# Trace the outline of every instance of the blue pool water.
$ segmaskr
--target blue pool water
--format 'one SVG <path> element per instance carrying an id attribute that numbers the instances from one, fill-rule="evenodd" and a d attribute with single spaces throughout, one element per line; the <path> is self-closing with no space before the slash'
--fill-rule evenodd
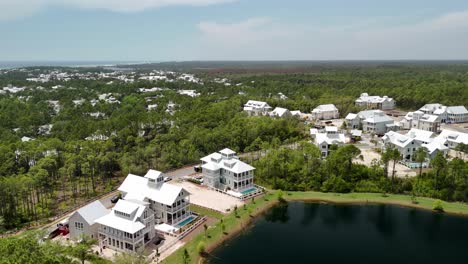
<path id="1" fill-rule="evenodd" d="M 194 216 L 191 216 L 189 217 L 175 226 L 176 228 L 180 228 L 191 222 L 194 218 Z"/>
<path id="2" fill-rule="evenodd" d="M 253 192 L 257 190 L 257 188 L 251 188 L 246 190 L 245 190 L 240 193 L 244 195 L 245 195 L 249 193 Z"/>

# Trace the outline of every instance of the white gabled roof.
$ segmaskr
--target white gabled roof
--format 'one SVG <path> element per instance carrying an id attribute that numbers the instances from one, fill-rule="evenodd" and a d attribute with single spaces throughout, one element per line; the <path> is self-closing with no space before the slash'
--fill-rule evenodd
<path id="1" fill-rule="evenodd" d="M 278 107 L 277 107 L 269 114 L 272 115 L 276 116 L 281 117 L 286 114 L 286 113 L 290 111 L 289 110 L 284 108 Z"/>
<path id="2" fill-rule="evenodd" d="M 133 234 L 141 229 L 145 228 L 145 225 L 137 219 L 142 215 L 146 208 L 146 206 L 135 202 L 123 200 L 119 200 L 110 213 L 107 214 L 97 219 L 96 218 L 96 223 L 113 228 L 119 230 Z M 120 216 L 115 213 L 117 211 L 122 212 L 130 215 L 134 214 L 132 218 L 127 218 Z"/>
<path id="3" fill-rule="evenodd" d="M 422 130 L 414 128 L 413 128 L 405 135 L 411 138 L 415 139 L 422 142 L 430 142 L 433 140 L 432 137 L 434 134 L 433 132 L 429 131 Z"/>
<path id="4" fill-rule="evenodd" d="M 261 101 L 250 100 L 243 106 L 247 107 L 256 108 L 272 108 L 265 102 Z"/>
<path id="5" fill-rule="evenodd" d="M 135 197 L 134 193 L 140 194 L 139 197 L 144 197 L 153 201 L 167 205 L 172 205 L 175 201 L 181 191 L 183 191 L 188 194 L 188 192 L 182 188 L 168 183 L 161 183 L 156 185 L 148 184 L 148 180 L 147 178 L 131 174 L 129 174 L 126 178 L 122 184 L 117 190 L 130 194 Z"/>
<path id="6" fill-rule="evenodd" d="M 74 213 L 76 213 L 80 214 L 84 220 L 89 224 L 87 225 L 93 225 L 95 222 L 95 220 L 109 213 L 109 210 L 98 200 L 97 200 L 79 209 Z"/>
<path id="7" fill-rule="evenodd" d="M 148 171 L 144 177 L 147 178 L 155 180 L 162 175 L 162 172 L 155 170 L 152 169 L 148 170 Z"/>
<path id="8" fill-rule="evenodd" d="M 323 104 L 325 105 L 320 105 L 315 108 L 314 108 L 312 112 L 323 112 L 336 111 L 338 110 L 334 104 Z"/>
<path id="9" fill-rule="evenodd" d="M 346 140 L 344 134 L 334 134 L 332 135 L 324 133 L 318 133 L 317 135 L 316 133 L 316 138 L 315 140 L 317 144 L 321 144 L 325 142 L 330 145 L 337 144 L 337 145 L 346 143 L 345 140 Z"/>
<path id="10" fill-rule="evenodd" d="M 435 138 L 435 140 L 443 144 L 444 144 L 448 141 L 453 142 L 459 144 L 459 143 L 468 144 L 468 133 L 464 133 L 450 130 L 445 130 L 444 128 L 440 134 L 440 135 Z"/>
<path id="11" fill-rule="evenodd" d="M 225 155 L 232 155 L 236 154 L 236 152 L 228 148 L 226 148 L 220 151 L 218 152 Z"/>
<path id="12" fill-rule="evenodd" d="M 434 123 L 434 122 L 438 122 L 439 120 L 439 116 L 435 115 L 428 114 L 424 114 L 420 120 L 422 121 Z"/>
<path id="13" fill-rule="evenodd" d="M 450 114 L 468 114 L 468 110 L 464 107 L 466 106 L 451 106 L 447 107 L 447 112 Z"/>
<path id="14" fill-rule="evenodd" d="M 370 96 L 366 93 L 362 93 L 358 99 L 356 99 L 356 102 L 360 102 L 377 103 L 381 103 L 387 100 L 387 101 L 391 101 L 394 99 L 387 96 L 379 97 L 381 96 Z"/>
<path id="15" fill-rule="evenodd" d="M 412 142 L 413 142 L 413 139 L 405 135 L 403 135 L 393 131 L 388 131 L 382 138 L 383 140 L 387 140 L 394 145 L 401 147 L 405 147 Z"/>
<path id="16" fill-rule="evenodd" d="M 254 170 L 255 168 L 244 162 L 236 158 L 223 158 L 220 153 L 213 153 L 205 157 L 201 158 L 202 161 L 207 162 L 201 167 L 213 171 L 221 169 L 221 168 L 235 173 L 240 173 L 248 171 Z M 225 149 L 221 151 L 232 154 L 235 154 L 235 152 L 229 149 Z"/>
<path id="17" fill-rule="evenodd" d="M 380 110 L 363 110 L 365 111 L 361 111 L 357 114 L 360 119 L 366 119 L 375 115 L 384 114 L 384 112 Z"/>
<path id="18" fill-rule="evenodd" d="M 349 113 L 345 118 L 347 120 L 354 120 L 358 115 L 353 113 Z"/>
<path id="19" fill-rule="evenodd" d="M 120 199 L 113 208 L 112 210 L 122 212 L 128 214 L 132 214 L 136 211 L 142 206 L 139 204 L 125 200 L 122 200 Z"/>
<path id="20" fill-rule="evenodd" d="M 434 141 L 431 142 L 427 144 L 423 144 L 422 147 L 425 147 L 428 151 L 429 154 L 432 154 L 435 150 L 444 151 L 448 150 L 448 147 L 447 147 L 440 142 L 434 140 Z"/>
<path id="21" fill-rule="evenodd" d="M 352 136 L 354 136 L 358 137 L 362 136 L 362 130 L 351 130 L 350 132 Z"/>

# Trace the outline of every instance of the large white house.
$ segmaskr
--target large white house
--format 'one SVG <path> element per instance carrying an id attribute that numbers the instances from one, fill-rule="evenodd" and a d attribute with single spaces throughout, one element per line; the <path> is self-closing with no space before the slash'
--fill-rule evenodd
<path id="1" fill-rule="evenodd" d="M 268 105 L 268 103 L 260 101 L 250 100 L 244 105 L 244 106 L 243 110 L 249 114 L 247 115 L 253 116 L 266 115 L 271 111 L 272 107 Z"/>
<path id="2" fill-rule="evenodd" d="M 189 209 L 189 192 L 182 188 L 168 183 L 164 183 L 164 174 L 155 170 L 149 170 L 144 177 L 129 174 L 118 189 L 122 194 L 124 200 L 119 200 L 110 213 L 96 220 L 100 225 L 99 232 L 99 239 L 100 245 L 123 251 L 131 251 L 135 252 L 141 249 L 155 237 L 155 225 L 161 224 L 162 225 L 170 226 L 172 230 L 176 230 L 193 217 Z"/>
<path id="3" fill-rule="evenodd" d="M 314 128 L 310 129 L 310 134 L 312 138 L 315 145 L 320 149 L 322 157 L 326 157 L 330 154 L 332 145 L 340 146 L 346 144 L 346 139 L 344 133 L 339 133 L 337 127 L 330 126 L 326 126 L 324 130 L 320 131 Z"/>
<path id="4" fill-rule="evenodd" d="M 149 243 L 155 236 L 155 222 L 154 213 L 149 207 L 149 203 L 137 200 L 119 200 L 110 213 L 96 220 L 96 222 L 100 224 L 99 231 L 99 243 L 100 247 L 108 247 L 118 251 L 139 252 L 143 250 L 145 245 Z"/>
<path id="5" fill-rule="evenodd" d="M 366 110 L 358 113 L 359 114 L 350 113 L 346 116 L 345 121 L 347 128 L 352 129 L 362 129 L 364 132 L 377 134 L 378 135 L 384 135 L 387 131 L 394 130 L 395 123 L 393 119 L 380 110 Z"/>
<path id="6" fill-rule="evenodd" d="M 334 104 L 327 104 L 323 105 L 320 105 L 316 107 L 316 108 L 312 110 L 312 118 L 318 120 L 324 120 L 335 119 L 339 118 L 339 111 Z"/>
<path id="7" fill-rule="evenodd" d="M 440 132 L 441 117 L 436 115 L 430 114 L 426 114 L 422 111 L 418 111 L 412 112 L 408 112 L 400 123 L 403 129 L 410 129 L 414 128 L 434 132 Z"/>
<path id="8" fill-rule="evenodd" d="M 440 122 L 445 123 L 461 123 L 468 122 L 468 111 L 465 106 L 445 106 L 441 104 L 435 103 L 430 104 L 426 104 L 418 110 L 426 114 L 439 116 Z"/>
<path id="9" fill-rule="evenodd" d="M 98 200 L 79 209 L 72 214 L 69 218 L 69 226 L 70 238 L 75 240 L 80 239 L 86 237 L 97 239 L 98 229 L 99 224 L 95 222 L 97 219 L 109 213 L 109 210 Z"/>
<path id="10" fill-rule="evenodd" d="M 394 109 L 396 103 L 394 99 L 387 96 L 379 97 L 381 96 L 370 96 L 366 93 L 362 93 L 359 98 L 354 101 L 357 106 L 364 107 L 367 109 L 374 109 L 389 110 Z"/>
<path id="11" fill-rule="evenodd" d="M 279 107 L 276 107 L 276 108 L 268 114 L 272 117 L 285 117 L 290 116 L 292 115 L 290 111 L 288 109 Z"/>
<path id="12" fill-rule="evenodd" d="M 383 144 L 383 150 L 389 147 L 393 147 L 397 149 L 401 154 L 402 160 L 406 162 L 414 161 L 416 151 L 421 147 L 425 147 L 427 151 L 429 160 L 430 159 L 434 158 L 439 151 L 446 155 L 448 148 L 442 144 L 433 137 L 434 133 L 432 132 L 413 128 L 406 134 L 402 134 L 392 131 L 387 132 L 381 139 Z"/>
<path id="13" fill-rule="evenodd" d="M 124 200 L 136 200 L 149 203 L 150 209 L 154 212 L 156 224 L 165 223 L 174 226 L 191 216 L 191 214 L 188 208 L 190 203 L 189 198 L 189 192 L 181 187 L 167 183 L 164 183 L 164 176 L 162 172 L 150 169 L 144 177 L 131 174 L 130 173 L 118 189 L 118 190 L 122 192 Z"/>
<path id="14" fill-rule="evenodd" d="M 202 164 L 201 166 L 204 179 L 204 184 L 210 187 L 226 191 L 231 191 L 242 194 L 248 191 L 253 190 L 254 186 L 254 172 L 255 168 L 246 163 L 241 161 L 233 150 L 226 148 L 222 150 L 201 158 Z"/>
<path id="15" fill-rule="evenodd" d="M 435 139 L 435 140 L 448 147 L 451 149 L 455 149 L 458 145 L 459 144 L 467 144 L 468 146 L 468 133 L 459 132 L 450 130 L 442 130 L 442 132 Z"/>

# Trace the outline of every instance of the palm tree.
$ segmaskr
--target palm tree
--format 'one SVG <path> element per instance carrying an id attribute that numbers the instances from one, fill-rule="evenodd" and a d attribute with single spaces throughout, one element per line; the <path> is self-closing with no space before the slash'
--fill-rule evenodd
<path id="1" fill-rule="evenodd" d="M 402 159 L 401 155 L 398 149 L 395 148 L 391 150 L 390 155 L 392 162 L 393 160 L 392 178 L 392 192 L 394 192 L 394 181 L 396 170 L 395 171 L 396 163 Z"/>
<path id="2" fill-rule="evenodd" d="M 421 177 L 422 173 L 423 162 L 426 160 L 427 156 L 427 149 L 425 147 L 421 147 L 416 151 L 415 156 L 415 160 L 420 163 L 419 173 L 419 177 Z"/>

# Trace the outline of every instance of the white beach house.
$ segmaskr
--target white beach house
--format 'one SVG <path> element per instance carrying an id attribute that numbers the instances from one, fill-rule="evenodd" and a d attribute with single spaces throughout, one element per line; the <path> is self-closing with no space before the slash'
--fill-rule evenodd
<path id="1" fill-rule="evenodd" d="M 255 188 L 254 181 L 254 172 L 255 168 L 242 161 L 238 158 L 233 150 L 226 148 L 222 150 L 211 154 L 202 158 L 202 171 L 204 179 L 204 184 L 210 187 L 226 191 L 230 191 L 241 194 L 246 192 Z"/>
<path id="2" fill-rule="evenodd" d="M 387 96 L 379 97 L 381 96 L 370 96 L 366 93 L 362 93 L 359 98 L 355 100 L 355 104 L 358 106 L 363 107 L 367 109 L 374 109 L 389 110 L 394 109 L 396 103 L 394 99 Z"/>
<path id="3" fill-rule="evenodd" d="M 335 105 L 333 104 L 327 104 L 323 105 L 320 105 L 313 109 L 312 112 L 312 118 L 318 120 L 326 120 L 335 119 L 339 118 L 339 111 Z"/>
<path id="4" fill-rule="evenodd" d="M 330 126 L 326 126 L 324 130 L 320 131 L 314 128 L 310 129 L 310 134 L 313 141 L 316 146 L 320 149 L 322 157 L 326 157 L 330 154 L 332 145 L 340 146 L 346 144 L 346 139 L 344 133 L 339 133 L 337 127 Z"/>
<path id="5" fill-rule="evenodd" d="M 251 100 L 249 100 L 244 106 L 243 110 L 251 116 L 255 116 L 266 115 L 271 111 L 272 107 L 267 104 L 266 102 Z"/>
<path id="6" fill-rule="evenodd" d="M 395 123 L 393 119 L 380 110 L 367 110 L 357 113 L 359 114 L 350 113 L 346 116 L 345 121 L 348 129 L 362 129 L 363 132 L 372 133 L 379 135 L 384 135 L 387 131 L 394 130 Z"/>

